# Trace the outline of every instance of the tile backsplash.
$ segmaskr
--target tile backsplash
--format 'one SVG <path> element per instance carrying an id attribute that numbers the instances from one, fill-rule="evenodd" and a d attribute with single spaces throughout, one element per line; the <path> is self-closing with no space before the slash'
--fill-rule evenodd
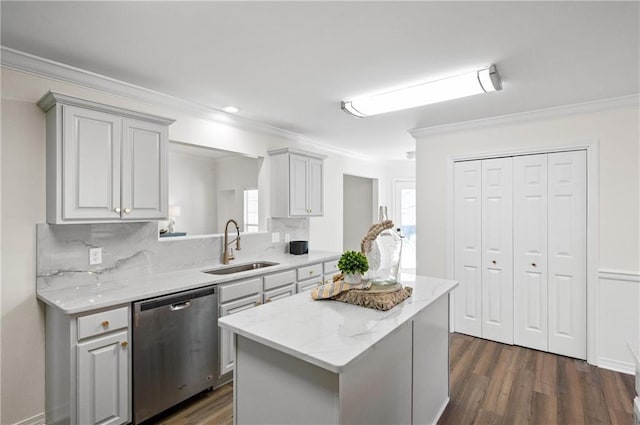
<path id="1" fill-rule="evenodd" d="M 223 236 L 158 239 L 158 227 L 156 222 L 133 222 L 127 223 L 52 225 L 37 224 L 37 285 L 40 290 L 135 278 L 137 276 L 175 271 L 183 269 L 214 267 L 221 264 Z M 309 231 L 309 218 L 281 219 L 271 218 L 268 223 L 268 233 L 241 233 L 241 251 L 235 251 L 235 263 L 257 258 L 261 255 L 286 252 L 289 246 L 284 241 L 284 235 L 289 233 L 291 240 L 308 239 Z M 102 265 L 88 266 L 88 250 L 95 247 L 102 247 Z M 280 233 L 280 243 L 271 243 L 273 232 Z"/>

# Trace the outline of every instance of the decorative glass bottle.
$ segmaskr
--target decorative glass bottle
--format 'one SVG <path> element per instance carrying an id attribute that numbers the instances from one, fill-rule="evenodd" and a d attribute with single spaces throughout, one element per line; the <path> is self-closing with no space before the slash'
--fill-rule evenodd
<path id="1" fill-rule="evenodd" d="M 380 224 L 384 228 L 371 243 L 370 251 L 365 252 L 369 263 L 369 269 L 366 276 L 366 280 L 378 285 L 392 285 L 397 283 L 398 272 L 400 264 L 402 245 L 402 238 L 393 228 L 393 223 L 388 219 L 387 212 L 387 207 L 381 206 L 379 214 Z M 375 224 L 372 229 L 376 226 Z"/>

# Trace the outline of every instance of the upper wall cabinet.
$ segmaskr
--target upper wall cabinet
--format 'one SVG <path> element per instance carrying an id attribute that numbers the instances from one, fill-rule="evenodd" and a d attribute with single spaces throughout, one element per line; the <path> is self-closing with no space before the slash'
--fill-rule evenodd
<path id="1" fill-rule="evenodd" d="M 166 219 L 168 211 L 168 126 L 173 120 L 109 106 L 55 93 L 49 92 L 37 103 L 47 114 L 47 142 L 46 146 L 47 184 L 47 221 L 52 224 L 114 222 L 129 220 L 151 220 Z"/>
<path id="2" fill-rule="evenodd" d="M 271 158 L 271 217 L 290 217 L 323 216 L 323 161 L 326 156 L 312 153 L 287 149 L 269 151 Z"/>

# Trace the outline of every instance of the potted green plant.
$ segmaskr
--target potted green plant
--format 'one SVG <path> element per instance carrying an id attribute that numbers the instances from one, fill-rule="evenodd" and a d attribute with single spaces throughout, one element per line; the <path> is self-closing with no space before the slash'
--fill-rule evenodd
<path id="1" fill-rule="evenodd" d="M 369 269 L 368 261 L 365 255 L 356 251 L 345 251 L 342 255 L 338 263 L 338 269 L 342 272 L 345 283 L 354 284 L 360 283 L 362 279 L 362 275 Z"/>

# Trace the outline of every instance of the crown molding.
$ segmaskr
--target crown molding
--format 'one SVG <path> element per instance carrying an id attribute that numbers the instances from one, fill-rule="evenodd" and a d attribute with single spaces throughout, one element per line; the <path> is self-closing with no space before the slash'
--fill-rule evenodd
<path id="1" fill-rule="evenodd" d="M 625 96 L 562 106 L 498 116 L 435 126 L 419 128 L 409 130 L 410 135 L 416 139 L 423 137 L 455 132 L 485 128 L 500 125 L 512 124 L 549 118 L 554 118 L 581 113 L 587 113 L 600 111 L 619 107 L 630 106 L 638 106 L 640 103 L 640 95 L 634 94 Z"/>
<path id="2" fill-rule="evenodd" d="M 106 76 L 41 57 L 4 46 L 0 46 L 0 63 L 2 67 L 87 88 L 98 90 L 151 104 L 161 105 L 211 121 L 222 124 L 258 132 L 282 138 L 304 146 L 358 159 L 372 161 L 373 158 L 327 144 L 311 140 L 300 134 L 253 120 L 241 117 L 207 106 L 129 83 Z"/>

